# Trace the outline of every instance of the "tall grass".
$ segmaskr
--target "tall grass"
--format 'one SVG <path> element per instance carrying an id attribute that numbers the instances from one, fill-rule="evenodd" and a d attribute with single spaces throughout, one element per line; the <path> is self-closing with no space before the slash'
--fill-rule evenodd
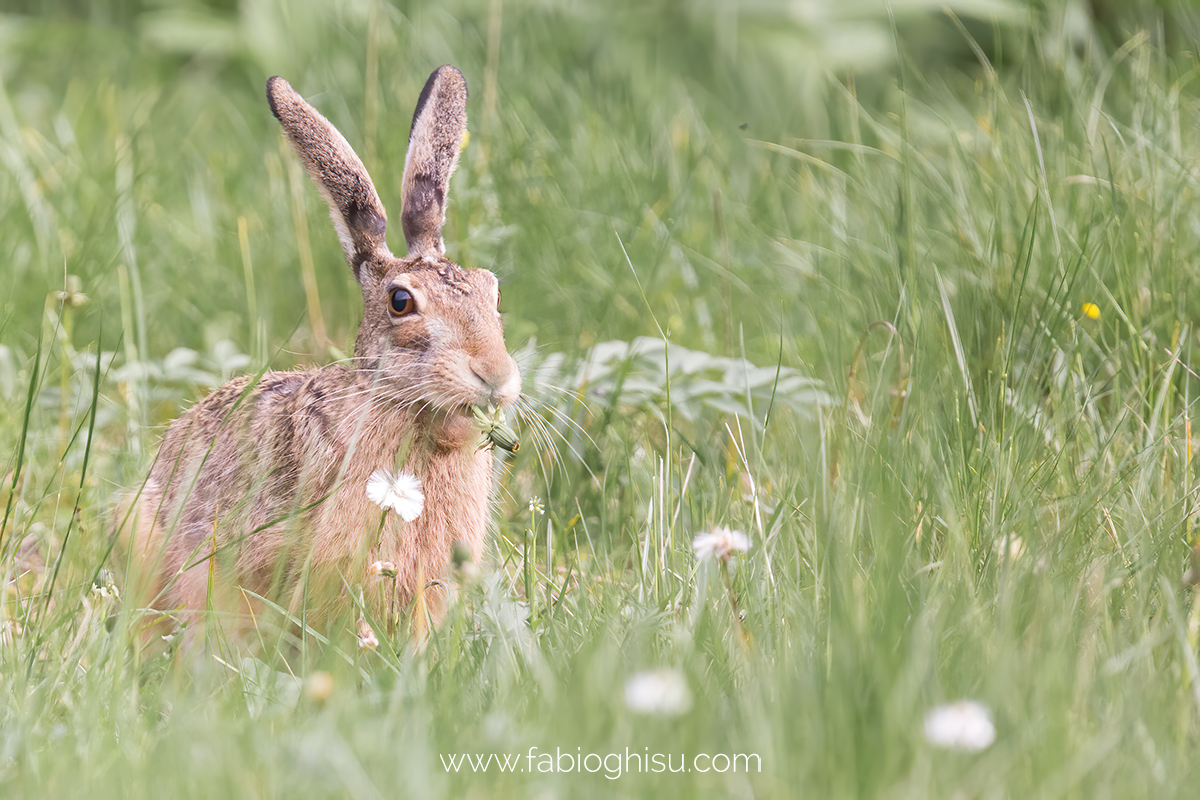
<path id="1" fill-rule="evenodd" d="M 1200 695 L 1195 598 L 1181 580 L 1195 544 L 1194 377 L 1200 107 L 1181 35 L 1196 29 L 1189 9 L 1135 3 L 1091 21 L 1078 3 L 980 4 L 851 4 L 808 18 L 787 5 L 682 4 L 458 3 L 59 4 L 52 14 L 0 17 L 0 352 L 0 557 L 5 578 L 0 646 L 0 783 L 11 796 L 811 796 L 1191 797 Z M 282 74 L 331 118 L 364 157 L 394 218 L 410 108 L 429 69 L 446 61 L 460 65 L 472 86 L 470 141 L 454 185 L 447 234 L 451 257 L 501 275 L 509 346 L 522 352 L 530 410 L 521 451 L 501 476 L 493 558 L 422 651 L 402 639 L 361 651 L 348 631 L 303 652 L 213 650 L 185 659 L 142 646 L 137 611 L 119 599 L 121 560 L 109 553 L 112 498 L 142 478 L 163 425 L 210 387 L 238 372 L 326 361 L 349 349 L 360 307 L 321 203 L 283 144 L 260 91 L 267 74 Z M 444 755 L 528 754 L 539 753 L 756 754 L 762 771 L 609 774 L 446 770 Z M 928 709 L 967 696 L 992 709 L 997 741 L 980 754 L 938 750 L 921 733 Z M 640 714 L 625 701 L 627 679 L 650 669 L 683 679 L 691 699 L 672 714 Z M 696 559 L 692 537 L 719 524 L 747 532 L 752 548 L 726 564 Z"/>

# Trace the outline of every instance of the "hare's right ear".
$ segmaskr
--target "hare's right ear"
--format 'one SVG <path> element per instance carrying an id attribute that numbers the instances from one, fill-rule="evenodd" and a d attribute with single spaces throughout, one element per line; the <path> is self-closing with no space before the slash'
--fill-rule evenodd
<path id="1" fill-rule="evenodd" d="M 281 77 L 271 77 L 267 83 L 267 96 L 272 112 L 280 122 L 295 151 L 326 201 L 345 256 L 359 282 L 362 263 L 376 255 L 390 255 L 386 245 L 386 212 L 364 166 L 340 132 L 309 104 Z"/>
<path id="2" fill-rule="evenodd" d="M 414 114 L 402 184 L 402 225 L 408 248 L 408 256 L 442 256 L 445 250 L 441 233 L 445 216 L 446 197 L 449 181 L 457 163 L 467 125 L 466 112 L 467 85 L 459 69 L 448 65 L 440 67 L 432 73 L 421 93 Z"/>

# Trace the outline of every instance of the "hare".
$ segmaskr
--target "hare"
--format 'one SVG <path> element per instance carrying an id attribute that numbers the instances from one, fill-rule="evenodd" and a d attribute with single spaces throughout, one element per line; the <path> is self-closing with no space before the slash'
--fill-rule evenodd
<path id="1" fill-rule="evenodd" d="M 263 610 L 262 597 L 287 609 L 300 623 L 320 629 L 349 614 L 393 623 L 411 608 L 417 628 L 444 615 L 446 600 L 443 578 L 458 542 L 478 561 L 486 542 L 495 455 L 480 432 L 480 420 L 515 403 L 521 387 L 519 371 L 504 342 L 496 277 L 485 269 L 465 269 L 446 259 L 442 232 L 447 190 L 465 136 L 467 86 L 456 67 L 435 69 L 422 90 L 414 114 L 402 182 L 402 226 L 407 245 L 406 258 L 393 257 L 385 241 L 386 213 L 365 167 L 342 135 L 279 76 L 266 82 L 269 106 L 326 202 L 347 261 L 362 290 L 364 309 L 351 362 L 301 371 L 280 371 L 236 379 L 211 393 L 171 424 L 141 491 L 118 510 L 118 527 L 144 580 L 141 596 L 152 609 L 180 613 L 185 623 L 196 622 L 207 608 L 239 615 L 244 624 Z M 416 476 L 424 492 L 423 510 L 411 521 L 382 509 L 368 495 L 367 484 L 379 470 Z"/>

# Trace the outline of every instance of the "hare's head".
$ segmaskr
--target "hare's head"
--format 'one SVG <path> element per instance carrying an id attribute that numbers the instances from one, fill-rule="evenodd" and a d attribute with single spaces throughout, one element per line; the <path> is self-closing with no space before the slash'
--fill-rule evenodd
<path id="1" fill-rule="evenodd" d="M 346 258 L 362 289 L 365 308 L 355 347 L 356 365 L 391 399 L 404 405 L 423 405 L 445 412 L 466 414 L 472 406 L 506 406 L 515 401 L 520 389 L 519 371 L 505 347 L 498 307 L 499 295 L 495 276 L 485 269 L 465 269 L 445 259 L 442 232 L 449 181 L 457 163 L 466 128 L 466 83 L 458 69 L 445 65 L 433 72 L 421 93 L 414 114 L 402 184 L 402 225 L 408 249 L 406 258 L 394 257 L 385 243 L 386 213 L 366 169 L 342 135 L 280 77 L 272 77 L 267 84 L 268 101 L 293 147 L 326 200 Z"/>

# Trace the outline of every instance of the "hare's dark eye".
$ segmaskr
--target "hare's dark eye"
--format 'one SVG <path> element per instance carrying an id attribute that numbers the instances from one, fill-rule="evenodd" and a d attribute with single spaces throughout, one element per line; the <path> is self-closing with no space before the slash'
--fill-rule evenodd
<path id="1" fill-rule="evenodd" d="M 499 290 L 497 290 L 497 300 L 496 307 L 499 311 L 501 306 L 502 300 L 502 292 Z"/>
<path id="2" fill-rule="evenodd" d="M 414 298 L 408 291 L 401 288 L 397 288 L 392 290 L 390 297 L 390 311 L 392 315 L 397 317 L 408 315 L 416 310 L 416 304 Z"/>

